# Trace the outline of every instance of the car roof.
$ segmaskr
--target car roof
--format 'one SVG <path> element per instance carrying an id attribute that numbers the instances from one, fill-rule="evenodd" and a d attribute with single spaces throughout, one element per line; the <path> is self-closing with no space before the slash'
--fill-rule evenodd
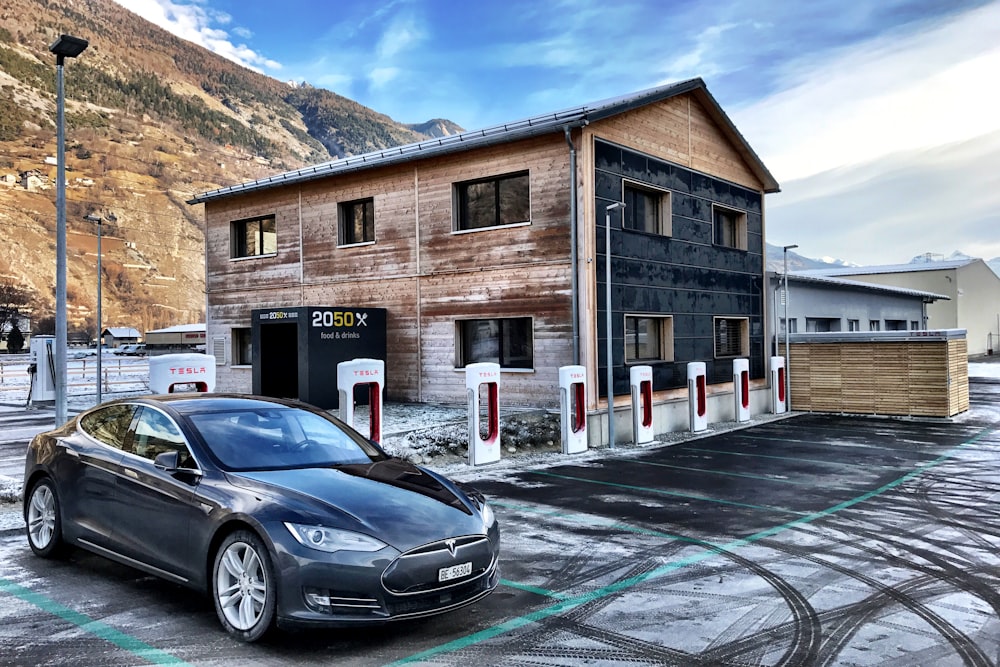
<path id="1" fill-rule="evenodd" d="M 213 412 L 242 411 L 260 409 L 291 408 L 310 409 L 310 407 L 298 401 L 242 394 L 186 393 L 153 395 L 121 400 L 120 402 L 136 402 L 154 405 L 161 405 L 184 415 Z"/>

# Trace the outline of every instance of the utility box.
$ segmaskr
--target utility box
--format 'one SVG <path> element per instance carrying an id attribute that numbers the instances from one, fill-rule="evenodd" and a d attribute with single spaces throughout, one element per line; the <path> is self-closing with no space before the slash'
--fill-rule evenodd
<path id="1" fill-rule="evenodd" d="M 386 361 L 387 341 L 387 309 L 325 306 L 304 306 L 284 308 L 256 309 L 251 312 L 252 393 L 265 396 L 297 399 L 324 409 L 339 409 L 340 403 L 336 378 L 338 363 L 362 358 Z"/>
<path id="2" fill-rule="evenodd" d="M 31 383 L 30 399 L 32 403 L 55 401 L 56 396 L 55 387 L 55 337 L 48 335 L 37 335 L 30 338 L 30 363 L 34 369 L 34 376 Z"/>

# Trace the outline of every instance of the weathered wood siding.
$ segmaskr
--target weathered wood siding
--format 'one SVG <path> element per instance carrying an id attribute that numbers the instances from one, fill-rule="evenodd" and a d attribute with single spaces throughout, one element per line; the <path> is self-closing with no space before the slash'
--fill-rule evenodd
<path id="1" fill-rule="evenodd" d="M 532 317 L 534 370 L 504 373 L 502 389 L 504 404 L 558 405 L 558 367 L 572 362 L 568 146 L 561 135 L 551 135 L 480 150 L 340 176 L 209 203 L 206 207 L 208 250 L 208 337 L 228 336 L 233 327 L 249 327 L 251 309 L 276 306 L 315 305 L 382 307 L 388 310 L 387 396 L 394 401 L 465 402 L 465 373 L 456 367 L 456 320 L 501 317 Z M 529 171 L 531 224 L 455 233 L 453 193 L 455 183 L 521 171 Z M 275 214 L 279 248 L 276 257 L 229 260 L 231 220 Z M 373 197 L 375 212 L 375 243 L 338 247 L 338 203 Z M 250 373 L 227 366 L 218 368 L 220 388 L 249 391 Z"/>
<path id="2" fill-rule="evenodd" d="M 792 410 L 804 411 L 904 416 L 950 417 L 969 409 L 967 349 L 966 339 L 933 340 L 842 342 L 793 342 L 790 346 L 791 360 L 789 372 Z"/>

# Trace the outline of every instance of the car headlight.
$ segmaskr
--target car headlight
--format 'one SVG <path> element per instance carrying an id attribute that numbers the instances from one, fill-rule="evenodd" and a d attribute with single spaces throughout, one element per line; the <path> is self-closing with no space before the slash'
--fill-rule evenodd
<path id="1" fill-rule="evenodd" d="M 484 501 L 481 506 L 481 514 L 484 525 L 487 529 L 493 526 L 495 522 L 495 515 L 489 503 Z"/>
<path id="2" fill-rule="evenodd" d="M 310 548 L 331 553 L 339 551 L 374 552 L 384 548 L 389 545 L 367 535 L 350 531 L 321 526 L 297 524 L 285 522 L 285 526 L 299 543 Z"/>

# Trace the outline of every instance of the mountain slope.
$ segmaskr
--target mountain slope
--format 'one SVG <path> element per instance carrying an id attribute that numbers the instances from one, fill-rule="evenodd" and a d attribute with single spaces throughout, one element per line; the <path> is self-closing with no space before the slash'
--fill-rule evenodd
<path id="1" fill-rule="evenodd" d="M 245 68 L 179 38 L 134 15 L 109 0 L 28 0 L 0 7 L 0 222 L 9 232 L 0 249 L 0 278 L 11 278 L 34 294 L 33 320 L 39 320 L 53 311 L 55 200 L 55 58 L 47 48 L 62 32 L 88 39 L 89 49 L 65 65 L 68 258 L 68 316 L 71 328 L 96 328 L 96 227 L 82 217 L 91 212 L 104 216 L 102 253 L 104 326 L 131 326 L 143 330 L 196 321 L 205 317 L 202 212 L 183 203 L 195 193 L 314 163 L 425 139 L 452 123 L 429 120 L 426 134 L 327 90 L 286 84 Z"/>

